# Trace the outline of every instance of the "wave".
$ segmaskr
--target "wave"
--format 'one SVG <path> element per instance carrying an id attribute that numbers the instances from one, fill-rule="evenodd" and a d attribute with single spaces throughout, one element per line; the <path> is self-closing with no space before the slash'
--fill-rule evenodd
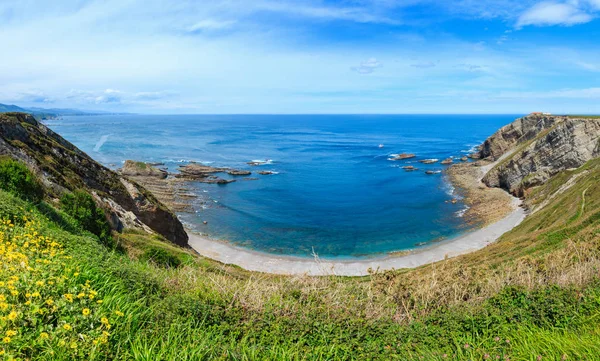
<path id="1" fill-rule="evenodd" d="M 252 163 L 252 165 L 262 166 L 263 165 L 269 165 L 273 164 L 274 161 L 271 159 L 266 159 L 262 160 L 252 160 L 249 162 L 247 163 Z"/>
<path id="2" fill-rule="evenodd" d="M 466 211 L 470 209 L 470 207 L 465 205 L 465 207 L 464 208 L 460 210 L 455 212 L 455 215 L 459 218 L 465 217 L 464 216 L 466 212 Z"/>
<path id="3" fill-rule="evenodd" d="M 167 163 L 192 163 L 211 164 L 215 162 L 211 161 L 197 160 L 185 159 L 165 159 L 164 162 Z"/>
<path id="4" fill-rule="evenodd" d="M 474 153 L 478 151 L 478 148 L 481 143 L 477 143 L 479 144 L 466 144 L 466 146 L 470 148 L 462 150 L 460 152 L 465 154 L 469 154 Z"/>
<path id="5" fill-rule="evenodd" d="M 99 152 L 101 148 L 106 142 L 108 139 L 110 135 L 111 134 L 109 134 L 101 136 L 100 140 L 98 141 L 93 149 L 94 152 Z"/>

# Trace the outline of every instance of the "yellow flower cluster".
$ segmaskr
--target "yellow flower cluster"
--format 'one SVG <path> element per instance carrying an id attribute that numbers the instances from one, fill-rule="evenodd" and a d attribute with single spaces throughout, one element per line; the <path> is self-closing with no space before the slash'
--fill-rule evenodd
<path id="1" fill-rule="evenodd" d="M 25 217 L 19 226 L 8 220 L 0 220 L 0 355 L 17 358 L 22 357 L 19 350 L 28 349 L 38 352 L 59 352 L 63 355 L 69 355 L 73 358 L 84 358 L 87 353 L 107 347 L 109 341 L 111 324 L 109 318 L 110 312 L 104 310 L 98 292 L 92 288 L 91 280 L 82 281 L 81 271 L 58 242 L 41 234 L 40 225 L 36 222 Z M 124 315 L 119 311 L 115 311 L 115 319 Z"/>

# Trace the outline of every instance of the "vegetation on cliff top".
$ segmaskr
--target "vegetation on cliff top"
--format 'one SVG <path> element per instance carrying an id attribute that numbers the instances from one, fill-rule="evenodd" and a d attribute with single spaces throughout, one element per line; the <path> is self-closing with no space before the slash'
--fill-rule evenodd
<path id="1" fill-rule="evenodd" d="M 31 203 L 20 190 L 16 195 L 0 190 L 0 353 L 6 358 L 46 360 L 175 360 L 336 360 L 340 359 L 457 360 L 507 359 L 514 360 L 593 360 L 600 352 L 600 327 L 596 321 L 600 313 L 600 283 L 597 276 L 600 265 L 600 161 L 595 159 L 576 171 L 564 172 L 527 196 L 531 204 L 549 203 L 496 243 L 474 253 L 411 270 L 377 273 L 361 278 L 325 277 L 285 277 L 253 273 L 198 257 L 190 251 L 165 243 L 163 238 L 133 231 L 112 235 L 118 247 L 110 248 L 81 226 L 87 223 L 45 202 Z M 560 186 L 573 183 L 568 189 Z"/>

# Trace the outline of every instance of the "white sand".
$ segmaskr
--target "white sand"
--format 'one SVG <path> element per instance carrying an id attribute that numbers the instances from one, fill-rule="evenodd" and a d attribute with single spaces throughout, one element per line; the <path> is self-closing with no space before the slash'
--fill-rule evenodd
<path id="1" fill-rule="evenodd" d="M 514 210 L 504 218 L 497 222 L 458 237 L 425 248 L 419 249 L 410 254 L 404 255 L 393 255 L 375 258 L 348 260 L 343 261 L 313 258 L 304 258 L 288 256 L 281 256 L 254 251 L 234 246 L 225 242 L 215 241 L 203 236 L 189 233 L 189 245 L 203 256 L 228 264 L 234 264 L 247 270 L 277 274 L 294 275 L 326 275 L 359 276 L 367 275 L 369 269 L 382 271 L 386 270 L 417 267 L 478 250 L 495 241 L 503 234 L 518 225 L 526 216 L 525 211 L 519 206 L 521 201 L 517 198 L 513 198 L 513 204 Z M 490 169 L 495 164 L 491 164 L 481 168 L 482 174 Z"/>

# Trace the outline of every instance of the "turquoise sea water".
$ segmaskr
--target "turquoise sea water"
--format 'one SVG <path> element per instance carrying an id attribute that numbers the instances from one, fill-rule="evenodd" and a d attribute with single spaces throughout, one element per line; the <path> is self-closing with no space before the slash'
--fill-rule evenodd
<path id="1" fill-rule="evenodd" d="M 465 205 L 446 203 L 452 196 L 452 189 L 442 174 L 426 175 L 425 170 L 443 170 L 444 166 L 437 164 L 426 165 L 418 163 L 418 159 L 463 156 L 499 128 L 515 119 L 517 115 L 192 115 L 169 116 L 146 115 L 69 117 L 48 121 L 47 125 L 100 162 L 114 169 L 127 159 L 151 162 L 163 162 L 174 173 L 180 164 L 190 161 L 251 170 L 259 180 L 241 180 L 225 185 L 194 183 L 193 190 L 200 196 L 194 203 L 194 213 L 181 213 L 180 218 L 196 231 L 246 247 L 265 252 L 311 257 L 313 250 L 322 257 L 335 258 L 359 257 L 409 249 L 455 236 L 468 230 L 460 216 Z M 417 158 L 400 161 L 388 161 L 390 154 L 416 153 Z M 256 168 L 245 163 L 254 160 L 271 160 Z M 400 167 L 413 164 L 419 171 L 407 172 Z M 258 170 L 275 171 L 275 175 L 257 175 Z"/>

